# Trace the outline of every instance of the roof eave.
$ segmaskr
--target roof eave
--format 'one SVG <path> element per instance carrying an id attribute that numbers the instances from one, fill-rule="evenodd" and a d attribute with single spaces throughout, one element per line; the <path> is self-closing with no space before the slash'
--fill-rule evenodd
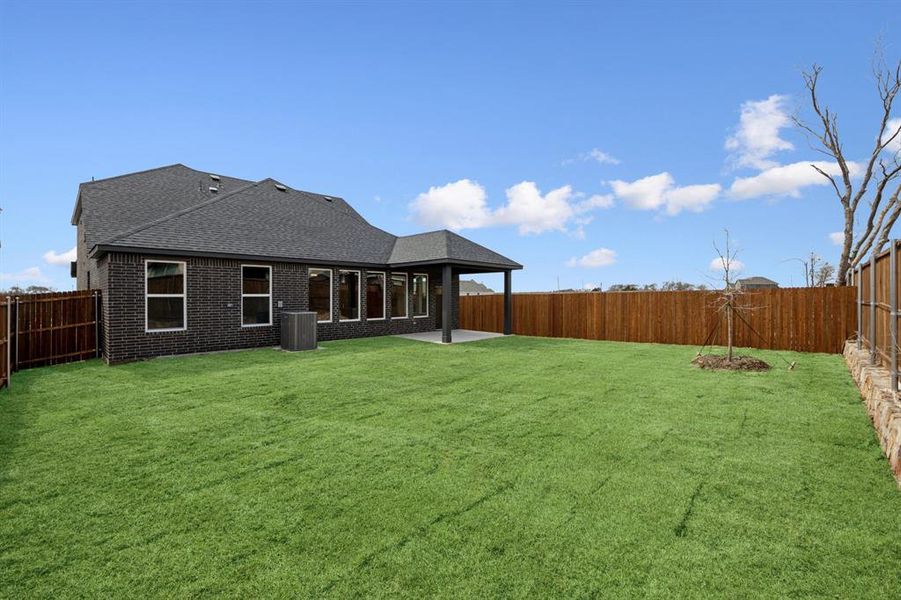
<path id="1" fill-rule="evenodd" d="M 235 253 L 196 251 L 176 249 L 164 249 L 149 247 L 128 246 L 111 244 L 97 244 L 88 252 L 91 258 L 98 259 L 109 252 L 118 252 L 130 254 L 142 254 L 168 256 L 183 256 L 221 258 L 229 258 L 239 260 L 248 260 L 346 266 L 369 267 L 385 270 L 423 266 L 431 266 L 448 264 L 465 267 L 483 269 L 490 271 L 520 270 L 524 267 L 517 263 L 510 264 L 444 259 L 438 259 L 423 261 L 413 261 L 401 263 L 382 263 L 301 257 L 271 256 Z"/>
<path id="2" fill-rule="evenodd" d="M 76 226 L 78 225 L 78 220 L 80 219 L 82 207 L 82 184 L 79 185 L 78 193 L 76 198 L 76 202 L 70 222 L 71 225 Z"/>
<path id="3" fill-rule="evenodd" d="M 494 269 L 498 271 L 515 270 L 519 270 L 523 269 L 523 265 L 511 261 L 510 263 L 499 263 L 465 260 L 458 260 L 450 258 L 441 258 L 422 261 L 410 261 L 390 263 L 388 267 L 397 268 L 403 268 L 419 266 L 436 265 L 442 265 L 446 264 L 489 269 Z"/>

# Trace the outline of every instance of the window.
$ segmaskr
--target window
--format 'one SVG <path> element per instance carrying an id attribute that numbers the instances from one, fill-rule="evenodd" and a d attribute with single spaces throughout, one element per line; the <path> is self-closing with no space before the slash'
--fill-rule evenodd
<path id="1" fill-rule="evenodd" d="M 242 265 L 242 326 L 262 326 L 271 325 L 271 266 Z"/>
<path id="2" fill-rule="evenodd" d="M 173 261 L 145 261 L 145 331 L 176 331 L 186 329 L 186 263 Z"/>
<path id="3" fill-rule="evenodd" d="M 406 318 L 408 314 L 407 303 L 407 274 L 391 274 L 391 286 L 392 318 Z"/>
<path id="4" fill-rule="evenodd" d="M 385 318 L 385 273 L 367 273 L 367 274 L 367 286 L 366 290 L 367 306 L 367 320 L 380 320 Z"/>
<path id="5" fill-rule="evenodd" d="M 330 322 L 332 319 L 332 271 L 329 269 L 309 269 L 309 310 L 317 313 L 317 318 L 318 322 Z"/>
<path id="6" fill-rule="evenodd" d="M 360 271 L 340 270 L 339 275 L 338 289 L 339 297 L 339 320 L 346 321 L 356 321 L 360 319 Z"/>
<path id="7" fill-rule="evenodd" d="M 424 274 L 414 274 L 412 286 L 412 301 L 413 307 L 412 311 L 414 318 L 421 317 L 427 317 L 429 313 L 428 306 L 429 302 L 428 279 L 428 275 Z"/>

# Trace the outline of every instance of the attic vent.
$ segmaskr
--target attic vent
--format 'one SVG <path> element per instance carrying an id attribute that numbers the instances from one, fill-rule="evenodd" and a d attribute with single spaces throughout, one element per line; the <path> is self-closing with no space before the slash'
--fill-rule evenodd
<path id="1" fill-rule="evenodd" d="M 209 189 L 210 192 L 216 194 L 214 193 L 218 193 L 219 189 L 219 188 L 214 186 L 210 186 Z"/>
<path id="2" fill-rule="evenodd" d="M 326 201 L 331 202 L 333 201 L 333 198 L 329 196 L 323 196 L 323 197 Z"/>
<path id="3" fill-rule="evenodd" d="M 220 176 L 212 174 L 210 174 L 210 179 L 217 182 L 220 181 Z"/>
<path id="4" fill-rule="evenodd" d="M 287 191 L 287 187 L 281 184 L 275 184 L 275 188 L 280 191 L 282 192 L 286 192 Z"/>

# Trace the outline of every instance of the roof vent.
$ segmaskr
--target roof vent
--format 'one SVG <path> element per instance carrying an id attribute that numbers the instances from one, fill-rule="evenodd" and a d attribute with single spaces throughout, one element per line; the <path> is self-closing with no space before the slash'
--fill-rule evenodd
<path id="1" fill-rule="evenodd" d="M 210 186 L 209 189 L 210 192 L 216 194 L 214 193 L 218 193 L 219 189 L 219 188 L 214 186 Z"/>
<path id="2" fill-rule="evenodd" d="M 329 196 L 323 196 L 323 197 L 326 201 L 331 202 L 333 201 L 333 198 Z"/>
<path id="3" fill-rule="evenodd" d="M 210 179 L 217 182 L 220 181 L 220 176 L 212 174 L 210 174 Z"/>
<path id="4" fill-rule="evenodd" d="M 286 192 L 287 191 L 287 187 L 281 184 L 276 183 L 275 186 L 276 189 L 282 192 Z"/>

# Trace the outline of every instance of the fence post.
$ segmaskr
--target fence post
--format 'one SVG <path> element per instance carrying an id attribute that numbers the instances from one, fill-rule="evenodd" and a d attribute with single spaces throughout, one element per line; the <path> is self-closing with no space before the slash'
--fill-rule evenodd
<path id="1" fill-rule="evenodd" d="M 94 308 L 95 330 L 95 345 L 96 349 L 95 353 L 95 357 L 100 358 L 100 320 L 99 297 L 98 293 L 95 290 L 94 295 Z"/>
<path id="2" fill-rule="evenodd" d="M 856 345 L 859 352 L 862 348 L 862 311 L 863 307 L 862 296 L 862 266 L 858 264 L 855 280 L 857 284 L 857 299 L 856 303 L 857 307 L 857 338 Z"/>
<path id="3" fill-rule="evenodd" d="M 898 377 L 898 355 L 897 332 L 897 287 L 896 264 L 896 252 L 897 240 L 892 239 L 890 249 L 890 315 L 891 371 L 891 386 L 893 393 L 897 391 Z"/>
<path id="4" fill-rule="evenodd" d="M 19 318 L 20 300 L 17 295 L 15 304 L 16 308 L 15 313 L 15 363 L 14 367 L 16 371 L 18 371 L 19 359 Z"/>
<path id="5" fill-rule="evenodd" d="M 869 329 L 870 357 L 870 364 L 876 364 L 877 352 L 877 345 L 875 337 L 876 333 L 876 265 L 876 253 L 872 251 L 870 259 L 870 300 Z"/>
<path id="6" fill-rule="evenodd" d="M 7 306 L 6 315 L 7 319 L 6 342 L 6 380 L 7 389 L 11 389 L 11 375 L 12 371 L 11 366 L 12 342 L 11 337 L 12 300 L 12 298 L 7 297 Z"/>

